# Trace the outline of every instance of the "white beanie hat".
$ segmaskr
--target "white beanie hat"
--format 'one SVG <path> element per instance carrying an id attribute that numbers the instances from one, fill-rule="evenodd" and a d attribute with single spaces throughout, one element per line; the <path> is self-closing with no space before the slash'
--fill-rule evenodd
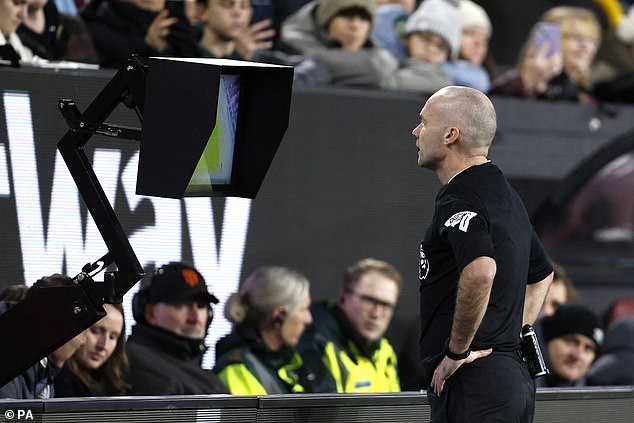
<path id="1" fill-rule="evenodd" d="M 451 57 L 457 57 L 459 51 L 461 27 L 459 9 L 445 0 L 424 0 L 418 8 L 408 19 L 405 26 L 405 34 L 427 31 L 435 33 L 444 38 L 448 43 L 451 49 L 450 54 Z"/>
<path id="2" fill-rule="evenodd" d="M 492 32 L 492 27 L 491 22 L 485 10 L 481 6 L 470 0 L 462 0 L 459 9 L 462 28 L 473 26 L 479 26 L 484 27 L 490 36 Z"/>
<path id="3" fill-rule="evenodd" d="M 634 5 L 630 7 L 628 12 L 619 22 L 616 28 L 616 34 L 618 38 L 622 41 L 626 43 L 634 43 Z"/>

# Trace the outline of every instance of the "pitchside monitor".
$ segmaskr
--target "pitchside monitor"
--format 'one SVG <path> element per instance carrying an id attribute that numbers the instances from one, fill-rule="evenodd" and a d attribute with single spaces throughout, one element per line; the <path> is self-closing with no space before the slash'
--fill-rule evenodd
<path id="1" fill-rule="evenodd" d="M 197 195 L 210 196 L 214 191 L 214 187 L 230 187 L 232 182 L 232 175 L 239 105 L 240 87 L 240 75 L 221 74 L 218 96 L 215 125 L 206 145 L 202 155 L 186 188 L 185 195 Z"/>
<path id="2" fill-rule="evenodd" d="M 232 196 L 254 198 L 271 163 L 288 125 L 293 74 L 291 67 L 218 59 L 150 58 L 148 71 L 137 182 L 137 194 L 174 198 L 189 196 Z"/>

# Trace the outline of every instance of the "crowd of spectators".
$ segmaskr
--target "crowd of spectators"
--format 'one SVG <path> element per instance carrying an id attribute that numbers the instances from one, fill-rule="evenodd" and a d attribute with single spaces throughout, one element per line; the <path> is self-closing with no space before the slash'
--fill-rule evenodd
<path id="1" fill-rule="evenodd" d="M 629 3 L 616 0 L 577 2 L 557 2 L 538 17 L 519 52 L 516 64 L 498 64 L 489 49 L 490 38 L 496 35 L 496 22 L 492 22 L 485 7 L 472 0 L 297 0 L 275 1 L 226 0 L 91 0 L 86 2 L 55 0 L 0 0 L 0 56 L 10 64 L 63 61 L 98 65 L 103 68 L 119 68 L 132 56 L 215 57 L 295 66 L 296 85 L 348 87 L 407 91 L 428 94 L 448 85 L 464 85 L 494 95 L 594 103 L 601 101 L 633 101 L 634 97 L 634 10 Z M 557 38 L 543 44 L 536 42 L 537 24 L 545 22 L 559 26 Z"/>
<path id="2" fill-rule="evenodd" d="M 132 301 L 134 321 L 131 335 L 126 338 L 125 315 L 120 304 L 104 304 L 104 317 L 0 388 L 0 398 L 22 399 L 135 395 L 180 395 L 226 393 L 238 395 L 259 395 L 293 393 L 332 393 L 395 392 L 420 389 L 422 374 L 416 348 L 411 346 L 397 352 L 385 335 L 397 305 L 403 277 L 392 264 L 375 258 L 364 258 L 353 263 L 345 270 L 336 299 L 311 301 L 309 280 L 299 272 L 281 265 L 257 268 L 224 303 L 224 315 L 232 325 L 232 331 L 217 342 L 214 369 L 202 368 L 202 358 L 208 347 L 204 341 L 214 318 L 214 307 L 218 301 L 197 269 L 184 262 L 171 262 L 160 267 L 144 281 Z M 634 298 L 617 299 L 601 318 L 587 307 L 562 267 L 555 263 L 555 278 L 535 326 L 549 373 L 535 381 L 539 387 L 620 386 L 634 384 Z M 33 291 L 49 287 L 62 287 L 73 283 L 69 277 L 56 274 L 43 278 L 28 289 L 23 285 L 10 285 L 0 291 L 0 314 L 9 310 Z"/>
<path id="3" fill-rule="evenodd" d="M 214 307 L 219 301 L 208 289 L 205 279 L 194 266 L 181 262 L 172 262 L 159 267 L 141 286 L 132 301 L 134 323 L 130 336 L 126 340 L 124 309 L 118 304 L 104 304 L 105 315 L 90 327 L 0 388 L 0 398 L 27 399 L 61 397 L 82 397 L 132 395 L 182 395 L 224 393 L 251 395 L 316 392 L 400 392 L 397 353 L 384 335 L 391 321 L 403 279 L 395 266 L 381 260 L 367 257 L 352 264 L 345 271 L 337 300 L 311 303 L 310 284 L 305 276 L 288 267 L 270 266 L 257 268 L 225 302 L 224 315 L 233 325 L 231 332 L 217 342 L 214 369 L 202 368 L 202 358 L 208 348 L 205 339 L 214 317 Z M 0 292 L 0 314 L 8 311 L 31 292 L 45 286 L 64 286 L 72 284 L 72 279 L 58 274 L 41 279 L 28 290 L 22 285 L 10 286 Z"/>

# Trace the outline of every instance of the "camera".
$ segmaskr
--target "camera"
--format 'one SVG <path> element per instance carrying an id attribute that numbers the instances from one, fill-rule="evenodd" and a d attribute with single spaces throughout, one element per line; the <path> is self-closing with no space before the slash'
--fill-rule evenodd
<path id="1" fill-rule="evenodd" d="M 521 350 L 530 372 L 533 378 L 537 378 L 548 374 L 549 372 L 542 354 L 540 346 L 534 329 L 531 325 L 527 324 L 522 327 L 521 334 Z"/>

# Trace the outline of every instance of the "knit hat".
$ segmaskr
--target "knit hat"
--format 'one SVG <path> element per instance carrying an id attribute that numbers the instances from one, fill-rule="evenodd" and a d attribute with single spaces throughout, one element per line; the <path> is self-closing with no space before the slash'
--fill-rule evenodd
<path id="1" fill-rule="evenodd" d="M 620 20 L 616 28 L 616 34 L 618 38 L 622 41 L 626 43 L 634 43 L 634 4 L 629 9 L 628 13 Z"/>
<path id="2" fill-rule="evenodd" d="M 458 54 L 459 50 L 461 30 L 460 15 L 458 8 L 450 4 L 445 0 L 424 0 L 418 8 L 408 19 L 405 26 L 405 34 L 427 31 L 435 33 L 444 38 L 448 43 L 450 47 L 450 56 L 455 58 Z"/>
<path id="3" fill-rule="evenodd" d="M 161 302 L 168 303 L 178 303 L 191 298 L 200 298 L 209 303 L 218 304 L 218 299 L 208 291 L 207 286 L 203 277 L 196 269 L 183 263 L 172 262 L 159 268 L 154 274 L 149 285 L 142 289 L 147 290 L 147 299 L 148 303 L 153 304 Z"/>
<path id="4" fill-rule="evenodd" d="M 598 317 L 589 309 L 581 305 L 575 304 L 564 304 L 559 307 L 553 315 L 542 318 L 542 327 L 545 341 L 548 342 L 553 339 L 571 334 L 581 334 L 591 339 L 595 342 L 597 349 L 601 346 L 604 337 L 604 333 L 600 326 Z"/>
<path id="5" fill-rule="evenodd" d="M 318 25 L 324 27 L 328 24 L 328 22 L 343 10 L 354 7 L 359 7 L 365 9 L 371 17 L 372 24 L 374 21 L 376 10 L 376 0 L 319 0 L 318 2 L 316 14 L 316 20 Z"/>
<path id="6" fill-rule="evenodd" d="M 492 32 L 492 27 L 491 22 L 484 8 L 470 0 L 462 0 L 460 4 L 459 10 L 462 28 L 473 26 L 480 26 L 486 28 L 490 36 Z"/>

